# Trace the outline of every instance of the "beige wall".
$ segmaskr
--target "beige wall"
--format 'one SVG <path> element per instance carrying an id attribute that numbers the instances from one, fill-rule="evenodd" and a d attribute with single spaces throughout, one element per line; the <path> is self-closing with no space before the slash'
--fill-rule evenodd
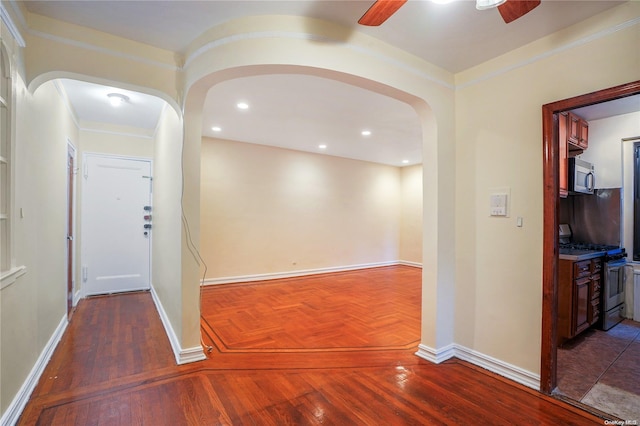
<path id="1" fill-rule="evenodd" d="M 373 266 L 399 260 L 401 210 L 401 168 L 329 156 L 244 143 L 204 138 L 202 145 L 201 223 L 201 251 L 208 268 L 207 278 L 235 277 L 362 266 Z"/>
<path id="2" fill-rule="evenodd" d="M 154 154 L 154 132 L 137 128 L 133 128 L 108 124 L 80 122 L 79 139 L 79 147 L 80 153 L 100 153 L 119 156 L 139 157 L 146 158 L 152 158 Z"/>
<path id="3" fill-rule="evenodd" d="M 182 328 L 182 316 L 181 273 L 180 246 L 179 242 L 181 238 L 181 215 L 180 200 L 182 187 L 181 166 L 181 121 L 173 109 L 165 108 L 162 114 L 155 139 L 155 154 L 153 166 L 153 202 L 152 259 L 152 284 L 179 340 Z"/>
<path id="4" fill-rule="evenodd" d="M 615 9 L 457 76 L 460 87 L 456 94 L 457 146 L 456 167 L 457 191 L 456 260 L 456 343 L 536 374 L 540 371 L 542 292 L 542 245 L 543 211 L 541 106 L 547 103 L 640 79 L 640 24 L 640 3 L 632 2 Z M 496 186 L 511 188 L 511 216 L 507 218 L 489 217 L 489 195 Z M 516 227 L 517 216 L 523 217 L 523 228 Z M 635 17 L 635 25 L 619 25 Z"/>
<path id="5" fill-rule="evenodd" d="M 1 370 L 0 399 L 2 411 L 6 410 L 25 380 L 48 341 L 66 316 L 66 169 L 67 139 L 77 140 L 77 130 L 53 83 L 45 83 L 33 94 L 27 92 L 21 78 L 15 78 L 16 95 L 15 164 L 15 231 L 14 238 L 16 266 L 26 266 L 26 273 L 9 286 L 2 289 L 0 294 L 2 322 L 1 339 Z"/>
<path id="6" fill-rule="evenodd" d="M 415 264 L 422 264 L 422 244 L 423 240 L 422 227 L 423 199 L 422 170 L 422 164 L 413 166 L 401 168 L 401 210 L 400 239 L 399 260 Z"/>

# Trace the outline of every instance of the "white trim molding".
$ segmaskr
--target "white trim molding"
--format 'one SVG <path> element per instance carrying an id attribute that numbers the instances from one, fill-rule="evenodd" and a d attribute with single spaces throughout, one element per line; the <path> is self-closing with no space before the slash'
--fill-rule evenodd
<path id="1" fill-rule="evenodd" d="M 422 263 L 410 261 L 400 260 L 398 262 L 399 265 L 414 267 L 418 268 L 422 268 Z"/>
<path id="2" fill-rule="evenodd" d="M 305 40 L 313 42 L 324 42 L 328 44 L 332 44 L 339 43 L 348 49 L 366 56 L 372 57 L 409 72 L 421 78 L 452 90 L 455 88 L 454 84 L 435 77 L 424 71 L 414 66 L 385 54 L 380 53 L 368 46 L 363 46 L 350 43 L 335 39 L 331 37 L 308 33 L 304 33 L 289 31 L 263 31 L 259 32 L 252 32 L 232 35 L 211 41 L 193 51 L 186 59 L 182 68 L 187 69 L 193 61 L 207 52 L 222 46 L 231 44 L 242 41 L 258 39 L 270 39 L 275 38 L 284 39 Z M 420 59 L 426 64 L 433 65 L 424 59 Z"/>
<path id="3" fill-rule="evenodd" d="M 388 261 L 381 262 L 342 266 L 321 268 L 283 272 L 246 275 L 240 276 L 213 278 L 201 280 L 201 285 L 213 285 L 237 283 L 279 279 L 337 272 L 344 272 L 356 270 L 398 265 L 417 266 L 418 264 L 409 265 L 408 263 L 401 261 Z"/>
<path id="4" fill-rule="evenodd" d="M 0 276 L 0 290 L 13 284 L 16 280 L 27 272 L 26 266 L 18 266 L 20 267 L 15 267 L 7 271 Z"/>
<path id="5" fill-rule="evenodd" d="M 528 387 L 538 390 L 540 389 L 540 376 L 524 369 L 465 347 L 460 345 L 456 345 L 456 357 L 460 359 L 481 367 L 502 376 Z"/>
<path id="6" fill-rule="evenodd" d="M 0 20 L 7 28 L 20 47 L 26 47 L 26 43 L 20 32 L 7 11 L 4 6 L 0 2 Z"/>
<path id="7" fill-rule="evenodd" d="M 5 425 L 12 425 L 16 424 L 43 372 L 66 329 L 68 324 L 67 315 L 65 314 L 42 351 L 20 389 L 0 419 L 0 424 Z"/>
<path id="8" fill-rule="evenodd" d="M 203 346 L 197 346 L 189 348 L 182 348 L 176 334 L 175 333 L 161 302 L 152 284 L 150 291 L 155 305 L 170 342 L 177 364 L 184 364 L 198 361 L 205 360 L 206 356 L 202 347 Z"/>
<path id="9" fill-rule="evenodd" d="M 455 356 L 455 346 L 452 344 L 440 349 L 435 349 L 425 345 L 420 344 L 416 353 L 417 356 L 433 363 L 438 364 L 447 360 Z"/>
<path id="10" fill-rule="evenodd" d="M 416 356 L 437 364 L 454 357 L 478 366 L 492 372 L 523 385 L 536 390 L 540 390 L 540 376 L 531 372 L 503 361 L 481 353 L 457 344 L 451 344 L 441 349 L 434 349 L 420 343 Z"/>

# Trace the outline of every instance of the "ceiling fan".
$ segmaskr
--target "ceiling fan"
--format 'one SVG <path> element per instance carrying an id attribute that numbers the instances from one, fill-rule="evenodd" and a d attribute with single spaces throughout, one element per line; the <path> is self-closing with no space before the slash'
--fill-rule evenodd
<path id="1" fill-rule="evenodd" d="M 542 0 L 477 0 L 476 7 L 481 10 L 498 6 L 497 7 L 505 23 L 509 23 L 521 17 L 532 10 L 540 4 Z M 397 11 L 407 0 L 376 0 L 375 2 L 358 21 L 359 24 L 369 26 L 379 26 Z"/>

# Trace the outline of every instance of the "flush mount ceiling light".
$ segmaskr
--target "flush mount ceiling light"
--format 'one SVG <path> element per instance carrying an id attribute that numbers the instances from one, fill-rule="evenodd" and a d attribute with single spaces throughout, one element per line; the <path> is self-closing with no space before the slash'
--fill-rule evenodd
<path id="1" fill-rule="evenodd" d="M 371 131 L 369 130 L 363 130 L 361 133 L 362 136 L 369 136 L 371 135 Z"/>
<path id="2" fill-rule="evenodd" d="M 248 103 L 244 102 L 238 102 L 236 105 L 238 109 L 245 110 L 247 110 L 249 107 Z"/>
<path id="3" fill-rule="evenodd" d="M 129 97 L 125 95 L 118 93 L 108 93 L 107 96 L 111 105 L 114 107 L 117 107 L 124 103 L 129 101 Z"/>
<path id="4" fill-rule="evenodd" d="M 222 130 L 221 127 L 217 126 L 214 126 L 210 129 L 215 132 L 220 132 Z"/>
<path id="5" fill-rule="evenodd" d="M 497 7 L 506 2 L 506 0 L 476 0 L 476 9 L 480 10 L 484 10 L 492 8 Z"/>
<path id="6" fill-rule="evenodd" d="M 327 145 L 325 144 L 322 144 L 318 145 L 318 148 L 322 150 L 326 149 L 327 147 Z"/>

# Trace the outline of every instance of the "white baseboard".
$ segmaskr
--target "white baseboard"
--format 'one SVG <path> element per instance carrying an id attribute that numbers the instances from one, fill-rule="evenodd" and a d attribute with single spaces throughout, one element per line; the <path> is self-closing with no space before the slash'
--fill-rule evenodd
<path id="1" fill-rule="evenodd" d="M 288 278 L 327 273 L 338 272 L 342 272 L 379 267 L 398 265 L 400 264 L 408 266 L 421 267 L 421 264 L 405 261 L 387 261 L 385 262 L 379 262 L 363 264 L 342 266 L 311 269 L 274 273 L 257 274 L 240 276 L 226 277 L 205 279 L 201 281 L 201 285 L 213 285 L 237 283 Z"/>
<path id="2" fill-rule="evenodd" d="M 73 300 L 72 302 L 74 307 L 76 306 L 83 297 L 82 290 L 79 290 L 75 292 L 73 296 Z"/>
<path id="3" fill-rule="evenodd" d="M 539 375 L 500 360 L 465 347 L 460 345 L 456 345 L 456 357 L 474 364 L 514 381 L 528 387 L 538 390 L 540 389 L 540 377 Z"/>
<path id="4" fill-rule="evenodd" d="M 451 358 L 455 356 L 455 345 L 451 344 L 441 349 L 437 350 L 422 344 L 420 344 L 416 353 L 416 355 L 420 357 L 433 363 L 438 364 Z"/>
<path id="5" fill-rule="evenodd" d="M 451 344 L 442 349 L 436 350 L 425 345 L 420 344 L 416 355 L 424 359 L 437 364 L 453 357 L 466 361 L 521 384 L 536 390 L 540 390 L 540 376 L 531 372 L 497 359 L 465 347 L 461 345 Z"/>
<path id="6" fill-rule="evenodd" d="M 26 379 L 18 392 L 0 419 L 0 425 L 12 425 L 16 424 L 43 372 L 66 329 L 68 324 L 66 312 L 62 319 L 45 346 Z"/>
<path id="7" fill-rule="evenodd" d="M 409 266 L 418 268 L 422 268 L 422 263 L 410 261 L 403 260 L 399 260 L 397 263 L 400 265 Z"/>
<path id="8" fill-rule="evenodd" d="M 150 291 L 155 305 L 160 317 L 171 345 L 177 364 L 184 364 L 199 361 L 206 359 L 206 356 L 201 346 L 183 349 L 175 333 L 167 315 L 157 294 L 152 284 Z"/>

